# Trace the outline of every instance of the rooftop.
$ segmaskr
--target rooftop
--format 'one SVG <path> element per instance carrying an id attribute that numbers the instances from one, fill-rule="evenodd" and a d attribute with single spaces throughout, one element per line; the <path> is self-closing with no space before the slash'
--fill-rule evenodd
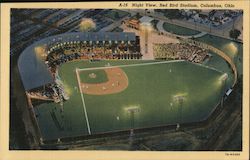
<path id="1" fill-rule="evenodd" d="M 53 79 L 51 74 L 48 68 L 42 59 L 38 57 L 38 56 L 35 52 L 35 48 L 39 46 L 43 46 L 46 47 L 55 45 L 60 43 L 76 41 L 130 41 L 128 40 L 133 41 L 135 40 L 135 35 L 134 33 L 124 32 L 76 32 L 72 33 L 66 33 L 54 36 L 49 37 L 36 42 L 25 49 L 21 54 L 18 60 L 18 66 L 21 77 L 25 90 L 29 90 L 48 84 L 53 82 Z"/>
<path id="2" fill-rule="evenodd" d="M 140 18 L 140 22 L 143 23 L 149 23 L 154 20 L 154 18 L 146 16 L 142 16 L 144 17 Z"/>

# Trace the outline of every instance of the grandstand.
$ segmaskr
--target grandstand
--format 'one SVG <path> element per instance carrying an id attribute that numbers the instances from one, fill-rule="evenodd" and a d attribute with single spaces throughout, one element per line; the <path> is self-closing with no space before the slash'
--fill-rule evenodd
<path id="1" fill-rule="evenodd" d="M 154 56 L 157 59 L 183 59 L 191 62 L 198 63 L 202 63 L 208 57 L 208 50 L 204 49 L 193 44 L 185 43 L 178 43 L 174 44 L 171 43 L 167 44 L 154 44 L 153 48 Z"/>
<path id="2" fill-rule="evenodd" d="M 139 38 L 133 33 L 125 33 L 97 32 L 93 33 L 87 32 L 79 32 L 77 33 L 66 33 L 44 39 L 35 43 L 24 50 L 20 56 L 18 62 L 18 66 L 24 88 L 25 88 L 28 101 L 31 109 L 36 104 L 53 101 L 60 104 L 62 106 L 64 101 L 69 99 L 69 96 L 65 87 L 58 74 L 58 66 L 68 61 L 71 61 L 77 59 L 89 60 L 93 61 L 101 59 L 137 59 L 141 58 L 139 43 Z M 34 122 L 38 123 L 36 117 Z M 33 112 L 33 117 L 35 117 L 35 113 Z"/>
<path id="3" fill-rule="evenodd" d="M 138 44 L 138 37 L 136 37 L 134 33 L 117 33 L 105 32 L 89 33 L 80 32 L 76 33 L 67 33 L 49 37 L 41 40 L 26 48 L 22 53 L 19 58 L 18 62 L 18 66 L 24 87 L 26 91 L 40 87 L 54 82 L 54 78 L 51 73 L 52 69 L 50 67 L 58 65 L 62 62 L 76 58 L 94 59 L 99 58 L 113 59 L 114 58 L 124 59 L 128 59 L 132 58 L 137 59 L 141 57 Z M 40 58 L 39 53 L 36 53 L 36 48 L 41 46 L 44 50 L 45 54 L 44 61 Z"/>

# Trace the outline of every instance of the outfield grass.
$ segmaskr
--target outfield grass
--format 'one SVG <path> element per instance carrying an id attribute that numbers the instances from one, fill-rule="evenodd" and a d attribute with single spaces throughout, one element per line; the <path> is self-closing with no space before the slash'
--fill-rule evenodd
<path id="1" fill-rule="evenodd" d="M 96 133 L 130 128 L 130 114 L 125 109 L 126 107 L 135 106 L 140 107 L 140 112 L 135 114 L 134 127 L 137 128 L 186 122 L 199 121 L 207 117 L 220 98 L 222 89 L 222 86 L 218 84 L 218 80 L 222 73 L 220 73 L 193 65 L 186 62 L 180 62 L 182 63 L 168 64 L 164 64 L 152 66 L 134 67 L 122 68 L 129 77 L 129 86 L 125 91 L 118 94 L 101 96 L 96 96 L 84 95 L 85 101 L 89 116 L 90 124 L 92 126 L 92 132 Z M 182 110 L 182 119 L 180 119 L 180 109 L 178 104 L 173 100 L 173 96 L 177 94 L 184 94 L 186 97 Z M 102 110 L 102 112 L 97 112 L 98 108 Z M 172 73 L 169 72 L 169 68 L 172 68 Z M 115 119 L 119 116 L 119 120 Z"/>
<path id="2" fill-rule="evenodd" d="M 224 88 L 222 83 L 219 80 L 223 73 L 219 72 L 187 62 L 170 63 L 153 65 L 126 67 L 122 68 L 127 75 L 129 80 L 129 85 L 127 89 L 117 94 L 96 96 L 83 94 L 84 98 L 89 120 L 91 130 L 93 134 L 112 131 L 128 129 L 131 128 L 131 116 L 126 110 L 127 107 L 135 106 L 140 108 L 140 112 L 134 114 L 134 128 L 148 127 L 186 122 L 191 122 L 203 120 L 208 116 L 220 99 Z M 43 104 L 36 107 L 36 113 L 39 113 L 38 120 L 42 133 L 45 139 L 54 139 L 60 137 L 82 135 L 88 135 L 85 117 L 77 82 L 75 72 L 75 68 L 84 68 L 105 66 L 105 64 L 117 65 L 139 63 L 144 63 L 149 61 L 122 61 L 103 61 L 91 63 L 85 60 L 85 63 L 76 61 L 63 64 L 59 70 L 59 74 L 63 82 L 70 92 L 70 99 L 64 103 L 64 112 L 60 113 L 60 105 L 53 103 Z M 178 94 L 184 94 L 185 98 L 182 107 L 172 97 Z M 56 116 L 52 117 L 50 112 L 54 112 Z M 230 86 L 230 81 L 225 84 Z"/>
<path id="3" fill-rule="evenodd" d="M 86 83 L 103 83 L 108 81 L 108 78 L 106 72 L 103 70 L 92 70 L 88 71 L 89 70 L 85 71 L 82 71 L 80 72 L 84 74 L 79 74 L 80 76 L 81 82 Z M 94 74 L 97 76 L 95 77 L 90 78 L 92 77 L 89 75 Z"/>
<path id="4" fill-rule="evenodd" d="M 107 63 L 104 64 L 99 62 L 93 62 L 91 63 L 87 62 L 83 64 L 81 60 L 76 62 L 72 61 L 62 65 L 59 71 L 60 76 L 69 94 L 70 99 L 63 104 L 64 111 L 62 114 L 60 111 L 61 106 L 59 104 L 51 103 L 45 103 L 38 106 L 34 107 L 35 111 L 38 116 L 37 119 L 44 139 L 55 139 L 61 137 L 73 136 L 80 135 L 84 135 L 88 134 L 87 128 L 86 121 L 81 100 L 81 97 L 79 93 L 78 85 L 76 76 L 75 71 L 76 68 L 102 67 Z M 56 122 L 55 122 L 50 114 L 54 112 L 57 116 L 59 121 L 62 126 L 65 126 L 65 130 L 60 130 L 60 128 L 56 126 Z M 113 61 L 112 64 L 114 65 L 139 63 L 143 63 L 143 61 L 121 61 Z"/>
<path id="5" fill-rule="evenodd" d="M 165 22 L 163 25 L 163 28 L 168 32 L 169 32 L 179 35 L 186 36 L 190 36 L 195 35 L 201 33 L 198 31 L 187 28 L 175 25 Z"/>

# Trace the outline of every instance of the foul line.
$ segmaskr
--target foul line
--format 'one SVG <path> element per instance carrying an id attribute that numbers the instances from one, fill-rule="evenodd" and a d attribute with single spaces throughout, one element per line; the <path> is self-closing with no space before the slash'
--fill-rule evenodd
<path id="1" fill-rule="evenodd" d="M 80 70 L 76 68 L 76 73 L 78 84 L 80 91 L 82 103 L 83 108 L 84 108 L 85 117 L 87 125 L 89 135 L 90 134 L 91 136 L 91 131 L 88 118 L 86 107 L 85 102 L 83 95 L 83 94 L 80 83 L 80 79 L 78 74 L 78 70 Z"/>
<path id="2" fill-rule="evenodd" d="M 213 67 L 209 66 L 203 64 L 193 63 L 194 65 L 198 65 L 198 66 L 212 70 L 220 73 L 225 73 Z"/>
<path id="3" fill-rule="evenodd" d="M 100 67 L 96 67 L 88 68 L 78 69 L 76 70 L 81 71 L 94 70 L 105 69 L 119 67 L 121 68 L 126 67 L 142 66 L 151 65 L 160 64 L 169 63 L 178 62 L 182 62 L 186 60 L 173 60 L 171 61 L 165 61 L 157 62 L 143 63 L 137 64 L 121 65 L 112 66 Z"/>

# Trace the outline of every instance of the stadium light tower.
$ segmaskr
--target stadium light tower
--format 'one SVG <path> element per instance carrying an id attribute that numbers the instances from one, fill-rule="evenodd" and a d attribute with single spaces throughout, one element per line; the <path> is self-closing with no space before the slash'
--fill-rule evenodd
<path id="1" fill-rule="evenodd" d="M 222 84 L 221 90 L 222 90 L 223 95 L 222 96 L 221 103 L 221 107 L 223 107 L 224 97 L 224 96 L 226 89 L 225 90 L 226 86 L 226 81 L 228 77 L 228 74 L 226 73 L 224 73 L 219 79 Z"/>
<path id="2" fill-rule="evenodd" d="M 36 56 L 37 59 L 40 60 L 46 60 L 47 55 L 46 51 L 46 47 L 44 46 L 38 46 L 34 48 Z"/>
<path id="3" fill-rule="evenodd" d="M 153 29 L 151 25 L 151 23 L 145 22 L 143 23 L 141 23 L 140 28 L 141 34 L 143 34 L 145 39 L 145 54 L 149 53 L 148 52 L 148 38 L 149 34 Z"/>
<path id="4" fill-rule="evenodd" d="M 182 123 L 182 114 L 183 104 L 186 97 L 186 95 L 184 94 L 177 94 L 179 95 L 174 95 L 173 97 L 174 103 L 175 101 L 178 105 L 179 103 L 179 108 L 178 108 L 180 113 L 179 122 L 178 124 L 177 122 L 177 128 L 179 128 L 181 123 Z"/>
<path id="5" fill-rule="evenodd" d="M 227 44 L 226 48 L 227 48 L 231 51 L 232 55 L 233 62 L 234 61 L 235 61 L 238 54 L 238 50 L 237 45 L 233 42 L 229 42 L 231 43 Z"/>
<path id="6" fill-rule="evenodd" d="M 224 93 L 225 91 L 225 87 L 226 81 L 228 77 L 228 75 L 229 74 L 225 73 L 219 78 L 219 80 L 222 84 L 222 89 Z"/>
<path id="7" fill-rule="evenodd" d="M 125 109 L 128 114 L 129 112 L 130 118 L 130 127 L 131 125 L 130 132 L 130 138 L 132 138 L 134 134 L 133 128 L 134 130 L 135 117 L 135 113 L 138 113 L 140 110 L 139 106 L 132 106 L 130 107 L 126 107 Z"/>

